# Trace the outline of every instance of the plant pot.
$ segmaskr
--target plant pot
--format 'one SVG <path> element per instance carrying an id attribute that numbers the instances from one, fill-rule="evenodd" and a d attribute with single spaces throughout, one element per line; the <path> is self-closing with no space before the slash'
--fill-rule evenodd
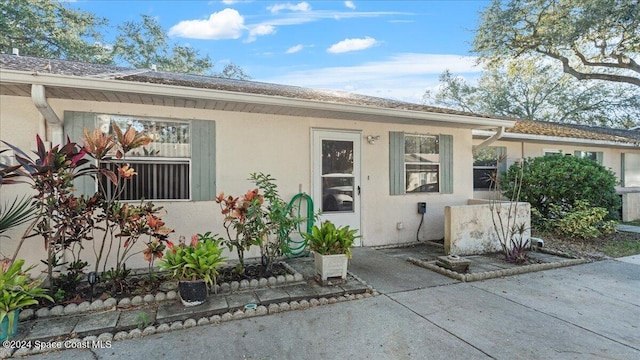
<path id="1" fill-rule="evenodd" d="M 346 278 L 348 262 L 348 258 L 346 254 L 328 255 L 322 255 L 314 252 L 315 270 L 317 278 L 324 283 L 328 280 L 345 280 Z"/>
<path id="2" fill-rule="evenodd" d="M 178 284 L 179 292 L 182 304 L 185 306 L 196 306 L 202 304 L 207 301 L 208 294 L 208 290 L 207 285 L 204 280 L 195 280 L 193 281 L 179 281 Z"/>
<path id="3" fill-rule="evenodd" d="M 0 324 L 0 342 L 10 339 L 17 333 L 19 316 L 20 309 L 16 309 L 8 313 L 5 317 Z"/>

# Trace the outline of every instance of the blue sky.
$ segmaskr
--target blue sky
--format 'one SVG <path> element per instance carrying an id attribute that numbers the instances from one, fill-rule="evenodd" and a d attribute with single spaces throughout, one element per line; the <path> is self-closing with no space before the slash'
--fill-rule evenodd
<path id="1" fill-rule="evenodd" d="M 94 1 L 71 1 L 70 6 L 82 9 L 108 19 L 112 28 L 126 21 L 139 20 L 141 13 L 155 17 L 167 32 L 172 41 L 199 49 L 202 54 L 207 54 L 218 64 L 213 70 L 221 70 L 229 60 L 240 66 L 256 81 L 340 90 L 419 103 L 425 90 L 437 86 L 439 74 L 448 69 L 473 81 L 479 72 L 470 53 L 473 30 L 477 25 L 480 12 L 488 5 L 488 1 L 237 1 L 230 0 L 202 1 Z M 108 41 L 116 34 L 114 29 L 106 37 Z"/>

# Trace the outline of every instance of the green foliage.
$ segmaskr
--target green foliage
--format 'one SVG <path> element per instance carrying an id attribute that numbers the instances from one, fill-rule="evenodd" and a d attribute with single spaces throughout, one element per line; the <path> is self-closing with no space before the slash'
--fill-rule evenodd
<path id="1" fill-rule="evenodd" d="M 24 260 L 18 259 L 5 269 L 4 265 L 0 267 L 0 323 L 5 317 L 9 316 L 9 329 L 12 329 L 13 319 L 12 311 L 23 308 L 27 306 L 39 304 L 37 298 L 43 298 L 53 302 L 53 299 L 47 295 L 44 289 L 40 288 L 41 280 L 31 280 L 28 273 L 33 267 L 33 266 L 23 270 Z"/>
<path id="2" fill-rule="evenodd" d="M 211 235 L 211 231 L 204 234 L 194 235 L 189 245 L 183 243 L 176 245 L 168 241 L 169 252 L 168 250 L 163 259 L 159 262 L 159 266 L 164 269 L 171 271 L 173 277 L 179 280 L 203 280 L 210 285 L 215 285 L 218 273 L 217 268 L 223 265 L 225 259 L 222 255 L 223 249 L 221 245 L 222 239 Z"/>
<path id="3" fill-rule="evenodd" d="M 11 203 L 7 202 L 4 206 L 0 205 L 0 237 L 6 236 L 2 234 L 10 229 L 33 220 L 37 209 L 32 203 L 32 197 L 26 195 L 21 198 L 16 197 Z"/>
<path id="4" fill-rule="evenodd" d="M 524 54 L 538 54 L 555 60 L 563 66 L 563 71 L 579 79 L 595 79 L 632 84 L 640 87 L 639 66 L 634 59 L 640 51 L 640 7 L 636 1 L 602 0 L 516 0 L 506 1 L 494 0 L 482 15 L 473 44 L 475 50 L 483 59 L 495 63 L 516 58 Z"/>
<path id="5" fill-rule="evenodd" d="M 559 234 L 573 238 L 583 239 L 600 237 L 604 234 L 610 234 L 616 232 L 616 221 L 610 220 L 606 222 L 605 218 L 608 214 L 607 209 L 600 207 L 592 207 L 588 201 L 582 200 L 578 200 L 570 211 L 564 211 L 552 203 L 551 209 L 553 220 L 549 221 L 553 230 Z"/>
<path id="6" fill-rule="evenodd" d="M 275 259 L 287 251 L 287 241 L 290 234 L 304 219 L 292 215 L 291 209 L 278 193 L 274 178 L 270 174 L 252 173 L 249 178 L 256 184 L 257 188 L 247 192 L 242 198 L 230 196 L 225 196 L 223 192 L 217 196 L 216 202 L 220 204 L 222 214 L 226 216 L 223 225 L 226 230 L 228 239 L 223 241 L 230 251 L 236 249 L 240 263 L 238 269 L 243 273 L 244 263 L 244 253 L 255 245 L 261 248 L 262 261 L 266 271 L 270 272 Z"/>
<path id="7" fill-rule="evenodd" d="M 613 220 L 618 218 L 621 201 L 615 190 L 618 181 L 612 171 L 592 160 L 579 158 L 574 156 L 553 155 L 526 159 L 520 164 L 513 164 L 504 175 L 501 184 L 504 195 L 511 198 L 517 189 L 515 185 L 517 177 L 522 173 L 522 185 L 520 189 L 520 200 L 530 202 L 532 209 L 532 221 L 535 226 L 544 225 L 539 222 L 543 219 L 553 219 L 555 210 L 551 211 L 554 204 L 558 210 L 565 212 L 570 211 L 578 200 L 583 200 L 591 204 L 595 204 L 606 209 L 607 213 L 605 219 Z"/>
<path id="8" fill-rule="evenodd" d="M 120 33 L 117 37 L 113 52 L 116 58 L 134 67 L 149 69 L 153 63 L 162 71 L 197 74 L 204 74 L 212 68 L 213 64 L 209 56 L 199 57 L 198 50 L 177 44 L 169 45 L 166 32 L 154 17 L 147 15 L 141 15 L 142 19 L 140 22 L 134 21 L 128 21 L 118 27 Z"/>
<path id="9" fill-rule="evenodd" d="M 355 234 L 359 231 L 356 229 L 351 229 L 347 226 L 337 227 L 329 221 L 324 221 L 320 227 L 314 225 L 311 232 L 312 233 L 301 233 L 307 242 L 311 250 L 323 255 L 327 255 L 346 254 L 350 259 L 352 255 L 351 252 L 355 239 L 359 237 Z"/>
<path id="10" fill-rule="evenodd" d="M 559 67 L 543 63 L 534 59 L 519 59 L 508 63 L 506 67 L 495 68 L 485 67 L 477 86 L 468 84 L 464 79 L 446 71 L 440 77 L 440 86 L 436 93 L 426 92 L 424 98 L 425 102 L 450 108 L 476 113 L 498 115 L 523 119 L 608 126 L 628 127 L 634 125 L 640 116 L 640 91 L 633 87 L 599 83 L 580 83 L 562 72 Z"/>
<path id="11" fill-rule="evenodd" d="M 83 61 L 94 63 L 111 63 L 112 59 L 102 40 L 101 28 L 107 24 L 107 20 L 88 12 L 72 9 L 63 2 L 59 1 L 37 0 L 2 0 L 0 4 L 0 53 L 10 54 L 13 48 L 18 48 L 21 55 L 59 59 Z"/>

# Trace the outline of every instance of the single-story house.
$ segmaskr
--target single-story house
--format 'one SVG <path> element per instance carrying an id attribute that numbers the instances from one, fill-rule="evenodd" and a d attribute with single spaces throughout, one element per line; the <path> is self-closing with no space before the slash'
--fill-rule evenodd
<path id="1" fill-rule="evenodd" d="M 276 179 L 282 198 L 290 199 L 299 193 L 311 194 L 316 211 L 322 210 L 321 218 L 360 229 L 360 246 L 389 245 L 441 239 L 445 236 L 445 206 L 465 205 L 476 196 L 482 198 L 482 190 L 474 190 L 474 149 L 495 146 L 506 151 L 509 161 L 544 150 L 601 152 L 603 161 L 621 175 L 624 171 L 614 158 L 637 150 L 623 142 L 582 138 L 580 144 L 563 137 L 567 143 L 557 142 L 557 137 L 542 133 L 539 143 L 531 138 L 510 138 L 521 133 L 511 132 L 522 123 L 507 119 L 342 92 L 131 68 L 0 54 L 0 138 L 22 149 L 34 149 L 36 133 L 52 145 L 59 144 L 68 136 L 74 141 L 80 141 L 84 129 L 101 128 L 109 132 L 109 123 L 134 124 L 150 132 L 154 140 L 149 150 L 126 159 L 140 174 L 125 196 L 127 200 L 147 199 L 166 208 L 165 222 L 175 230 L 175 236 L 206 232 L 222 233 L 222 214 L 214 199 L 217 193 L 240 195 L 252 187 L 248 174 L 255 172 L 269 173 Z M 20 255 L 33 264 L 45 257 L 42 243 L 34 240 Z M 1 201 L 30 190 L 26 184 L 0 187 Z M 77 184 L 79 192 L 96 190 L 92 180 Z M 16 244 L 2 240 L 0 252 L 10 254 Z M 426 213 L 423 217 L 416 209 L 419 202 L 426 202 Z M 135 265 L 145 266 L 142 259 Z"/>

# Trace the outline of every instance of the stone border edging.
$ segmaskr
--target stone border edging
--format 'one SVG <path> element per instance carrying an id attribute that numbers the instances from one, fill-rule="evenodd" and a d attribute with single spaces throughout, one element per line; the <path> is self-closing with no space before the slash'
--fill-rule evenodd
<path id="1" fill-rule="evenodd" d="M 105 332 L 97 336 L 93 335 L 80 338 L 72 338 L 62 341 L 70 345 L 68 348 L 59 349 L 41 348 L 22 348 L 18 349 L 0 348 L 0 360 L 16 356 L 25 356 L 45 353 L 57 350 L 65 350 L 73 348 L 84 348 L 81 346 L 98 342 L 108 342 L 139 338 L 150 335 L 199 326 L 210 325 L 218 325 L 225 322 L 259 316 L 264 316 L 288 311 L 301 310 L 348 301 L 357 300 L 374 297 L 380 295 L 376 290 L 351 272 L 348 273 L 368 288 L 364 294 L 347 294 L 337 297 L 323 297 L 304 300 L 269 304 L 268 306 L 260 305 L 255 309 L 236 310 L 232 312 L 197 319 L 190 318 L 183 321 L 177 321 L 148 326 L 143 329 L 138 328 L 128 331 L 120 331 L 115 333 Z"/>
<path id="2" fill-rule="evenodd" d="M 166 292 L 159 291 L 155 294 L 138 295 L 131 298 L 126 297 L 119 300 L 115 298 L 110 297 L 104 300 L 98 299 L 92 302 L 86 301 L 79 304 L 56 305 L 50 308 L 46 307 L 42 307 L 37 309 L 25 309 L 20 312 L 18 320 L 23 321 L 58 316 L 83 314 L 84 313 L 111 310 L 122 308 L 126 309 L 147 304 L 156 303 L 178 299 L 178 293 L 174 289 Z M 304 281 L 304 277 L 286 262 L 279 262 L 290 274 L 274 277 L 245 280 L 221 283 L 214 286 L 214 293 L 224 293 L 250 289 L 254 289 L 287 284 L 294 284 Z"/>
<path id="3" fill-rule="evenodd" d="M 435 265 L 435 261 L 425 261 L 409 257 L 407 261 L 413 264 L 436 272 L 442 275 L 464 282 L 469 282 L 527 273 L 546 270 L 575 265 L 587 263 L 589 261 L 585 259 L 569 259 L 565 261 L 526 265 L 512 268 L 475 273 L 463 274 Z"/>

